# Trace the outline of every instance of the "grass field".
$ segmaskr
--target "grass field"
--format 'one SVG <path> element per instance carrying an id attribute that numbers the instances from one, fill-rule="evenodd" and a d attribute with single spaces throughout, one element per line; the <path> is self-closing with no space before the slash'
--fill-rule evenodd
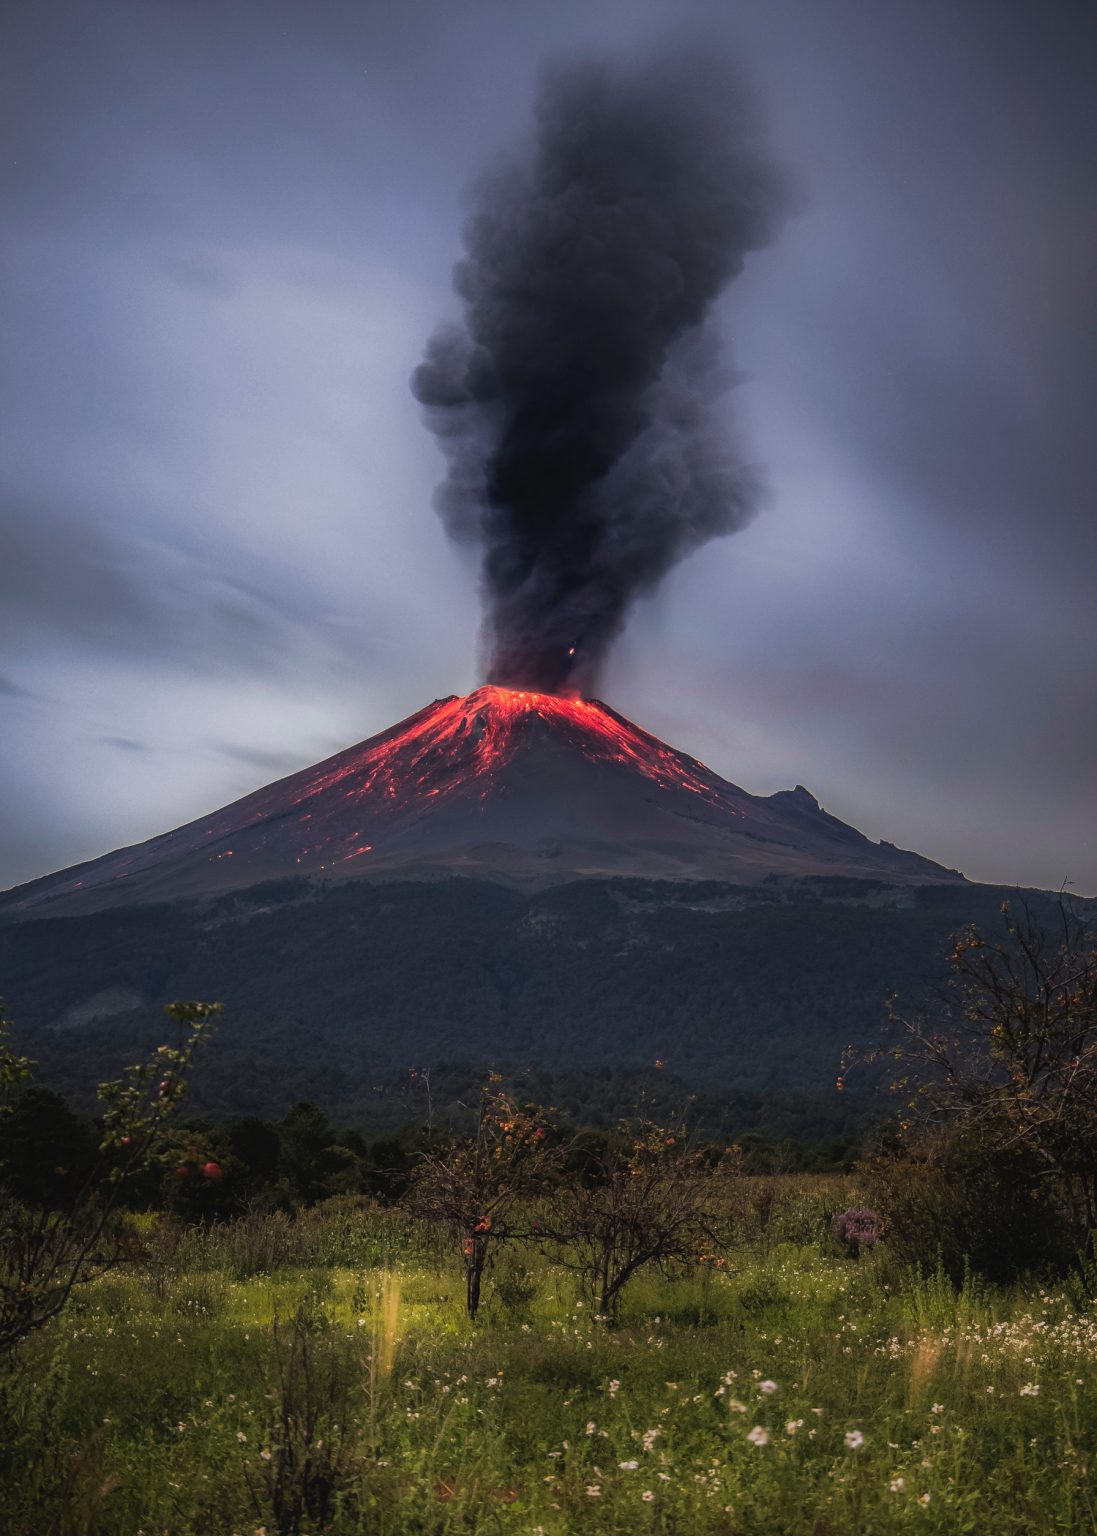
<path id="1" fill-rule="evenodd" d="M 4 1383 L 0 1528 L 14 1536 L 193 1536 L 287 1532 L 388 1533 L 679 1533 L 683 1536 L 851 1536 L 855 1533 L 1094 1533 L 1097 1523 L 1097 1324 L 1063 1288 L 954 1289 L 939 1277 L 904 1275 L 882 1249 L 855 1261 L 839 1254 L 825 1221 L 841 1194 L 829 1180 L 782 1182 L 772 1206 L 724 1259 L 683 1278 L 643 1275 L 627 1290 L 619 1327 L 610 1330 L 584 1307 L 572 1276 L 531 1251 L 502 1257 L 477 1325 L 463 1317 L 463 1278 L 443 1239 L 400 1216 L 336 1201 L 295 1221 L 258 1216 L 218 1229 L 172 1229 L 143 1217 L 150 1257 L 83 1290 L 57 1324 L 27 1343 L 17 1372 Z"/>

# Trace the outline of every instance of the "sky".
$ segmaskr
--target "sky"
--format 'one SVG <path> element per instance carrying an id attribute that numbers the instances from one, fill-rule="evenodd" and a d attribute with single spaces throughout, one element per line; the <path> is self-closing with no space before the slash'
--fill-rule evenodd
<path id="1" fill-rule="evenodd" d="M 170 829 L 388 726 L 436 697 L 468 691 L 480 682 L 476 559 L 448 540 L 431 502 L 445 465 L 407 382 L 434 327 L 459 313 L 450 283 L 472 180 L 526 132 L 539 70 L 554 57 L 634 54 L 696 35 L 733 49 L 753 83 L 772 150 L 799 186 L 796 210 L 774 245 L 751 255 L 713 314 L 741 381 L 720 410 L 765 485 L 765 507 L 745 529 L 693 553 L 635 610 L 599 688 L 615 708 L 755 794 L 803 783 L 843 820 L 985 881 L 1097 893 L 1097 430 L 1097 10 L 1079 0 L 738 0 L 236 0 L 53 1 L 19 7 L 5 21 L 0 249 L 6 305 L 0 481 L 0 889 Z"/>

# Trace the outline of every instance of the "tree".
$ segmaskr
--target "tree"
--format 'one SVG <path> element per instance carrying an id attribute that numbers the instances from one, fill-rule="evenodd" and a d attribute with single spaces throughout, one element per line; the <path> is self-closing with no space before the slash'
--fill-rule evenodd
<path id="1" fill-rule="evenodd" d="M 60 1210 L 54 1205 L 27 1205 L 9 1188 L 0 1188 L 0 1351 L 9 1352 L 63 1309 L 75 1287 L 87 1283 L 125 1257 L 125 1231 L 118 1219 L 119 1201 L 128 1181 L 161 1161 L 167 1144 L 166 1125 L 183 1097 L 195 1055 L 210 1034 L 221 1005 L 193 1002 L 171 1004 L 166 1011 L 179 1028 L 175 1045 L 162 1044 L 147 1061 L 129 1067 L 120 1079 L 100 1085 L 99 1096 L 105 1105 L 99 1149 L 77 1193 Z M 31 1064 L 10 1052 L 9 1021 L 0 1014 L 0 1105 L 11 1120 L 10 1092 L 28 1078 Z"/>
<path id="2" fill-rule="evenodd" d="M 993 942 L 971 925 L 954 938 L 949 958 L 951 974 L 945 987 L 930 1003 L 907 1012 L 892 1005 L 892 1021 L 901 1033 L 891 1052 L 900 1069 L 893 1088 L 906 1094 L 910 1104 L 900 1123 L 900 1138 L 909 1145 L 946 1138 L 1006 1171 L 1054 1204 L 1076 1242 L 1091 1245 L 1097 1232 L 1097 935 L 1074 907 L 1062 899 L 1054 928 L 1042 927 L 1023 902 L 1016 916 L 1009 902 L 1003 903 L 1004 937 Z"/>
<path id="3" fill-rule="evenodd" d="M 490 1254 L 502 1243 L 530 1234 L 518 1219 L 521 1206 L 544 1192 L 562 1160 L 543 1111 L 537 1105 L 519 1105 L 498 1084 L 501 1080 L 495 1073 L 480 1090 L 474 1133 L 469 1137 L 454 1137 L 439 1147 L 425 1151 L 413 1171 L 408 1194 L 409 1205 L 421 1215 L 449 1224 L 458 1240 L 466 1279 L 466 1311 L 474 1319 L 479 1307 L 483 1273 Z"/>
<path id="4" fill-rule="evenodd" d="M 17 1199 L 29 1204 L 54 1208 L 70 1208 L 79 1195 L 97 1151 L 98 1139 L 94 1127 L 76 1115 L 60 1095 L 31 1081 L 23 1084 L 9 1101 L 7 1111 L 0 1120 L 0 1167 L 4 1184 Z"/>
<path id="5" fill-rule="evenodd" d="M 681 1122 L 669 1128 L 645 1119 L 623 1123 L 621 1137 L 604 1141 L 600 1150 L 592 1142 L 582 1178 L 562 1184 L 555 1193 L 545 1236 L 554 1244 L 559 1262 L 581 1275 L 591 1301 L 603 1317 L 615 1321 L 624 1287 L 644 1267 L 653 1265 L 663 1270 L 698 1261 L 723 1242 L 724 1224 L 717 1196 L 721 1180 L 736 1167 L 729 1153 L 714 1157 L 692 1146 Z"/>

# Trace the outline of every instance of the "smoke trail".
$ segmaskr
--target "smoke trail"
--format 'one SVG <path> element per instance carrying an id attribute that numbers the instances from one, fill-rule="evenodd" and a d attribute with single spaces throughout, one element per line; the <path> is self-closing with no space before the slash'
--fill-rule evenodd
<path id="1" fill-rule="evenodd" d="M 453 284 L 464 305 L 464 324 L 442 328 L 431 339 L 411 385 L 448 457 L 448 476 L 435 501 L 452 535 L 481 542 L 490 682 L 555 692 L 587 687 L 634 600 L 698 544 L 744 526 L 757 504 L 757 486 L 724 441 L 711 409 L 728 383 L 706 317 L 721 289 L 741 271 L 746 253 L 770 242 L 787 203 L 787 179 L 764 155 L 744 85 L 726 59 L 691 51 L 630 68 L 609 62 L 572 63 L 545 74 L 537 100 L 535 137 L 526 152 L 496 167 L 477 185 Z"/>

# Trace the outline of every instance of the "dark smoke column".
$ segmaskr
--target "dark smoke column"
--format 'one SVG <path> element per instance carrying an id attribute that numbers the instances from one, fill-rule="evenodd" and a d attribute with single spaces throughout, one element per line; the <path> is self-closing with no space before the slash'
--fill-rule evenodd
<path id="1" fill-rule="evenodd" d="M 567 693 L 589 687 L 607 647 L 623 626 L 630 604 L 695 546 L 744 526 L 757 502 L 755 480 L 735 461 L 710 410 L 727 384 L 706 318 L 719 292 L 741 271 L 746 253 L 771 241 L 786 205 L 786 178 L 765 156 L 743 84 L 726 60 L 682 52 L 631 69 L 611 62 L 572 64 L 546 73 L 538 96 L 534 140 L 525 153 L 493 169 L 476 187 L 454 283 L 464 305 L 464 324 L 437 331 L 411 384 L 450 461 L 436 504 L 453 535 L 482 542 L 488 681 L 514 687 Z"/>

